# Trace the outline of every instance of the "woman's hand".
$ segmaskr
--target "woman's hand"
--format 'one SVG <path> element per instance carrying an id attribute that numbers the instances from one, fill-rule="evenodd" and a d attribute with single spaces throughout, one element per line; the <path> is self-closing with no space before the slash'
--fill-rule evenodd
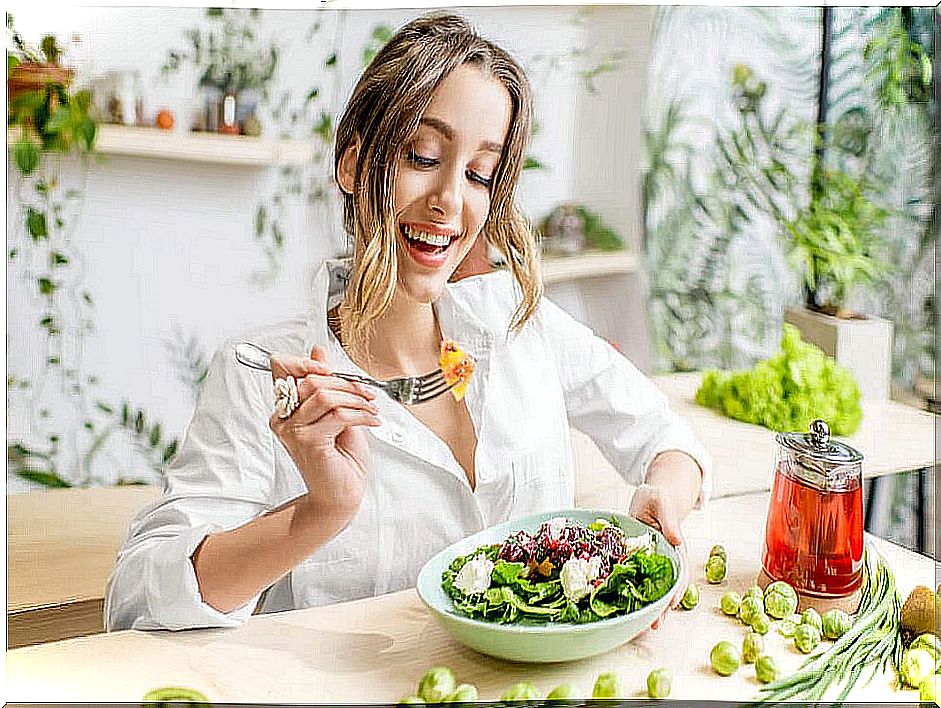
<path id="1" fill-rule="evenodd" d="M 674 449 L 659 453 L 650 465 L 646 475 L 646 482 L 636 490 L 630 506 L 630 514 L 641 521 L 659 530 L 670 543 L 675 546 L 683 562 L 684 574 L 679 580 L 668 607 L 653 624 L 651 628 L 658 629 L 668 610 L 679 606 L 689 581 L 689 568 L 687 548 L 681 529 L 681 522 L 693 508 L 700 494 L 702 483 L 702 473 L 697 462 L 686 453 Z"/>
<path id="2" fill-rule="evenodd" d="M 270 420 L 270 427 L 284 445 L 303 477 L 308 489 L 306 500 L 300 505 L 294 519 L 298 522 L 333 526 L 337 533 L 346 526 L 358 510 L 365 491 L 369 464 L 369 449 L 363 426 L 379 426 L 378 410 L 374 404 L 375 394 L 364 386 L 334 377 L 326 363 L 326 352 L 322 347 L 314 346 L 309 359 L 287 356 L 271 356 L 272 378 L 295 377 L 298 389 L 298 406 L 286 419 L 273 414 Z"/>
<path id="3" fill-rule="evenodd" d="M 667 541 L 674 545 L 682 560 L 684 574 L 676 585 L 676 589 L 666 609 L 652 624 L 652 629 L 658 629 L 669 610 L 678 607 L 689 582 L 689 567 L 686 544 L 680 526 L 680 519 L 674 501 L 659 487 L 643 484 L 635 492 L 631 502 L 629 515 L 658 530 L 663 534 Z"/>

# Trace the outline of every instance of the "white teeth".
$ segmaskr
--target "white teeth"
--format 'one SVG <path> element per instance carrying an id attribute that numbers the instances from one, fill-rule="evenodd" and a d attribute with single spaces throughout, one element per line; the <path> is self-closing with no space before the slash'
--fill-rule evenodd
<path id="1" fill-rule="evenodd" d="M 440 235 L 423 232 L 406 225 L 404 229 L 406 236 L 411 239 L 421 241 L 439 247 L 445 247 L 449 245 L 451 241 L 451 237 L 444 235 Z"/>

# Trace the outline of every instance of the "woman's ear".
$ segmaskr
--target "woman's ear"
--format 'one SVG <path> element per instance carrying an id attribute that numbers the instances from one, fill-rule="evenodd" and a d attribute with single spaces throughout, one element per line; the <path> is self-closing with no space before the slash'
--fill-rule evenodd
<path id="1" fill-rule="evenodd" d="M 359 139 L 357 135 L 347 147 L 338 163 L 336 177 L 338 184 L 343 192 L 347 194 L 352 194 L 354 190 L 356 166 L 360 144 Z"/>

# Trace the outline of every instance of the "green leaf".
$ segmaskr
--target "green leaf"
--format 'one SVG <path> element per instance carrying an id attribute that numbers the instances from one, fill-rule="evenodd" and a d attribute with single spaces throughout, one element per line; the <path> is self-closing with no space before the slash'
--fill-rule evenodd
<path id="1" fill-rule="evenodd" d="M 46 277 L 38 277 L 37 282 L 41 294 L 47 296 L 53 294 L 57 288 L 56 284 L 50 279 Z"/>
<path id="2" fill-rule="evenodd" d="M 264 232 L 267 219 L 267 208 L 263 204 L 258 207 L 256 212 L 255 223 L 255 233 L 256 237 L 260 238 Z"/>
<path id="3" fill-rule="evenodd" d="M 175 438 L 164 450 L 162 457 L 163 464 L 168 464 L 173 458 L 177 452 L 178 442 Z"/>
<path id="4" fill-rule="evenodd" d="M 51 488 L 68 488 L 74 486 L 58 475 L 52 472 L 46 472 L 29 468 L 16 470 L 17 476 L 32 482 Z"/>
<path id="5" fill-rule="evenodd" d="M 137 435 L 142 435 L 146 427 L 146 424 L 143 411 L 142 410 L 138 410 L 135 417 L 134 424 L 134 430 Z"/>
<path id="6" fill-rule="evenodd" d="M 161 427 L 160 423 L 156 423 L 152 428 L 150 433 L 149 440 L 150 447 L 155 448 L 158 446 L 161 440 Z"/>
<path id="7" fill-rule="evenodd" d="M 27 215 L 26 215 L 28 231 L 34 242 L 48 237 L 48 230 L 45 212 L 40 211 L 30 206 L 27 209 Z"/>
<path id="8" fill-rule="evenodd" d="M 99 410 L 106 414 L 113 415 L 114 411 L 113 407 L 101 401 L 96 401 L 94 405 Z"/>
<path id="9" fill-rule="evenodd" d="M 40 161 L 40 152 L 36 145 L 30 140 L 25 138 L 17 141 L 14 145 L 14 158 L 17 168 L 22 174 L 27 176 L 33 173 L 38 166 Z"/>
<path id="10" fill-rule="evenodd" d="M 70 261 L 68 257 L 61 253 L 56 251 L 50 252 L 50 264 L 53 266 L 61 266 L 68 265 Z"/>
<path id="11" fill-rule="evenodd" d="M 325 112 L 322 112 L 318 123 L 314 129 L 313 132 L 321 138 L 325 142 L 329 142 L 332 131 L 332 119 L 331 115 Z"/>
<path id="12" fill-rule="evenodd" d="M 94 145 L 97 134 L 97 125 L 93 120 L 85 118 L 80 124 L 78 128 L 78 136 L 81 140 L 86 150 L 92 150 Z"/>
<path id="13" fill-rule="evenodd" d="M 325 67 L 334 67 L 337 63 L 337 53 L 332 53 L 325 61 Z"/>
<path id="14" fill-rule="evenodd" d="M 67 105 L 60 105 L 45 124 L 43 133 L 60 133 L 69 126 L 71 119 L 71 108 Z"/>
<path id="15" fill-rule="evenodd" d="M 536 158 L 531 156 L 527 156 L 524 161 L 522 168 L 522 170 L 544 170 L 548 168 Z"/>

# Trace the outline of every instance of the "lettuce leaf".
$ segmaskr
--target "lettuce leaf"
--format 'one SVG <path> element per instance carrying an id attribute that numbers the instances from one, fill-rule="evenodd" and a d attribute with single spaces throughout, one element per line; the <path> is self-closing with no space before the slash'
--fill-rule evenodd
<path id="1" fill-rule="evenodd" d="M 780 352 L 773 357 L 757 363 L 752 369 L 734 372 L 707 371 L 695 396 L 698 404 L 717 410 L 734 419 L 761 425 L 775 431 L 807 431 L 813 419 L 821 419 L 827 422 L 833 435 L 849 435 L 856 431 L 862 419 L 859 388 L 851 372 L 815 346 L 801 340 L 799 330 L 785 323 Z"/>

